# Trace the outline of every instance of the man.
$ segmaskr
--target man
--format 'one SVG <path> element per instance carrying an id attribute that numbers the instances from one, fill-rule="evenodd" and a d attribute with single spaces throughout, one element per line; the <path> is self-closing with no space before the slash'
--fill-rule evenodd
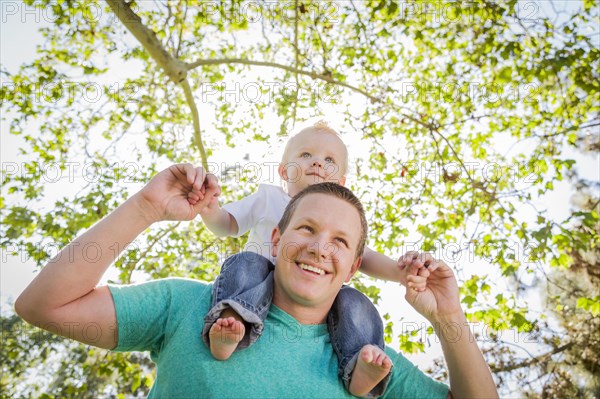
<path id="1" fill-rule="evenodd" d="M 291 201 L 278 227 L 273 232 L 273 250 L 276 254 L 273 306 L 265 323 L 265 332 L 257 344 L 224 362 L 216 361 L 200 340 L 202 326 L 196 315 L 205 313 L 210 306 L 211 286 L 191 280 L 171 279 L 124 287 L 96 287 L 102 276 L 118 254 L 114 249 L 125 247 L 154 222 L 165 220 L 192 220 L 219 192 L 214 176 L 206 176 L 202 169 L 187 164 L 172 166 L 158 174 L 140 191 L 93 227 L 62 250 L 39 274 L 18 298 L 15 306 L 17 313 L 30 323 L 79 341 L 107 349 L 149 351 L 157 366 L 157 375 L 150 396 L 161 397 L 341 397 L 348 396 L 337 376 L 337 363 L 324 322 L 330 307 L 343 283 L 349 280 L 359 267 L 366 234 L 366 223 L 360 202 L 347 190 L 337 185 L 318 185 Z M 440 338 L 450 374 L 450 386 L 454 397 L 497 397 L 493 379 L 479 349 L 472 338 L 459 303 L 456 280 L 448 266 L 427 256 L 415 258 L 414 254 L 406 254 L 404 262 L 412 271 L 406 297 L 409 303 L 432 322 Z M 400 355 L 387 350 L 394 363 L 393 375 L 385 395 L 391 397 L 446 397 L 448 389 L 427 377 Z M 189 192 L 194 192 L 199 201 L 192 205 L 188 199 Z M 452 325 L 453 335 L 448 337 L 440 332 Z"/>

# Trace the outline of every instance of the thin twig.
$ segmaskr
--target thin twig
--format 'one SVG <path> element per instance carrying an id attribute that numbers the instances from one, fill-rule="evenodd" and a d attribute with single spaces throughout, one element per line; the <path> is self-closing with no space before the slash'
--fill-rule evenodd
<path id="1" fill-rule="evenodd" d="M 208 170 L 208 164 L 206 152 L 204 146 L 201 135 L 199 116 L 191 88 L 187 79 L 186 79 L 179 83 L 183 89 L 185 94 L 186 100 L 190 108 L 192 114 L 194 133 L 194 142 L 200 152 L 203 167 Z"/>
<path id="2" fill-rule="evenodd" d="M 132 265 L 128 265 L 128 275 L 126 283 L 128 284 L 131 283 L 131 279 L 132 275 L 140 261 L 145 258 L 150 251 L 165 235 L 171 232 L 180 225 L 181 222 L 178 222 L 163 231 L 157 236 L 155 238 L 140 255 L 137 259 Z"/>
<path id="3" fill-rule="evenodd" d="M 529 360 L 519 363 L 504 367 L 498 367 L 491 364 L 490 368 L 493 373 L 500 372 L 509 372 L 521 368 L 529 367 L 538 363 L 545 361 L 554 355 L 569 349 L 574 346 L 574 342 L 570 342 L 553 350 L 549 352 Z"/>
<path id="4" fill-rule="evenodd" d="M 308 71 L 307 71 L 285 65 L 272 62 L 259 61 L 237 58 L 228 58 L 224 59 L 204 59 L 198 60 L 192 63 L 187 63 L 186 67 L 188 71 L 197 67 L 205 65 L 238 64 L 260 66 L 282 69 L 295 74 L 308 76 L 312 78 L 321 80 L 344 87 L 361 94 L 369 99 L 373 102 L 381 103 L 383 100 L 375 96 L 374 96 L 359 88 L 343 82 L 333 79 L 332 75 Z"/>

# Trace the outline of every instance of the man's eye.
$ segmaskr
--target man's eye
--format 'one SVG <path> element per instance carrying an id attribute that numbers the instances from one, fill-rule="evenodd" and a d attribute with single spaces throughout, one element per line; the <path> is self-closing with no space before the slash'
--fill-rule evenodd
<path id="1" fill-rule="evenodd" d="M 328 163 L 335 163 L 335 160 L 331 157 L 326 157 L 325 160 Z"/>
<path id="2" fill-rule="evenodd" d="M 305 225 L 302 226 L 301 225 L 299 229 L 301 229 L 305 230 L 309 232 L 313 232 L 313 231 L 312 227 Z"/>
<path id="3" fill-rule="evenodd" d="M 307 152 L 305 152 L 301 154 L 301 157 L 304 158 L 310 158 L 311 156 L 311 154 Z"/>
<path id="4" fill-rule="evenodd" d="M 344 239 L 339 237 L 335 239 L 337 240 L 337 241 L 347 247 L 348 247 L 347 241 Z"/>

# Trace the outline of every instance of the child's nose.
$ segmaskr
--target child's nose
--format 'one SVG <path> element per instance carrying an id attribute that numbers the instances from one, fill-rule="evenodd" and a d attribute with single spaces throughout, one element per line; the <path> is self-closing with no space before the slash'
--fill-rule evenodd
<path id="1" fill-rule="evenodd" d="M 317 167 L 315 166 L 323 167 L 323 162 L 319 159 L 318 158 L 314 160 L 312 166 L 313 166 Z"/>

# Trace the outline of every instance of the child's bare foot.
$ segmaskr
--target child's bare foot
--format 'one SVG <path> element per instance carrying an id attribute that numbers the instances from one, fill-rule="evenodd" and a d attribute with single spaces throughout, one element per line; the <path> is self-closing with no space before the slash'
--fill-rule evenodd
<path id="1" fill-rule="evenodd" d="M 244 323 L 232 317 L 218 318 L 210 329 L 209 333 L 210 349 L 213 356 L 219 360 L 227 360 L 235 350 L 238 344 L 244 336 L 245 332 L 245 328 Z"/>
<path id="2" fill-rule="evenodd" d="M 361 397 L 367 395 L 383 378 L 387 376 L 392 367 L 392 363 L 389 357 L 379 347 L 372 345 L 365 345 L 361 350 L 355 367 L 352 373 L 349 389 L 351 394 Z"/>

